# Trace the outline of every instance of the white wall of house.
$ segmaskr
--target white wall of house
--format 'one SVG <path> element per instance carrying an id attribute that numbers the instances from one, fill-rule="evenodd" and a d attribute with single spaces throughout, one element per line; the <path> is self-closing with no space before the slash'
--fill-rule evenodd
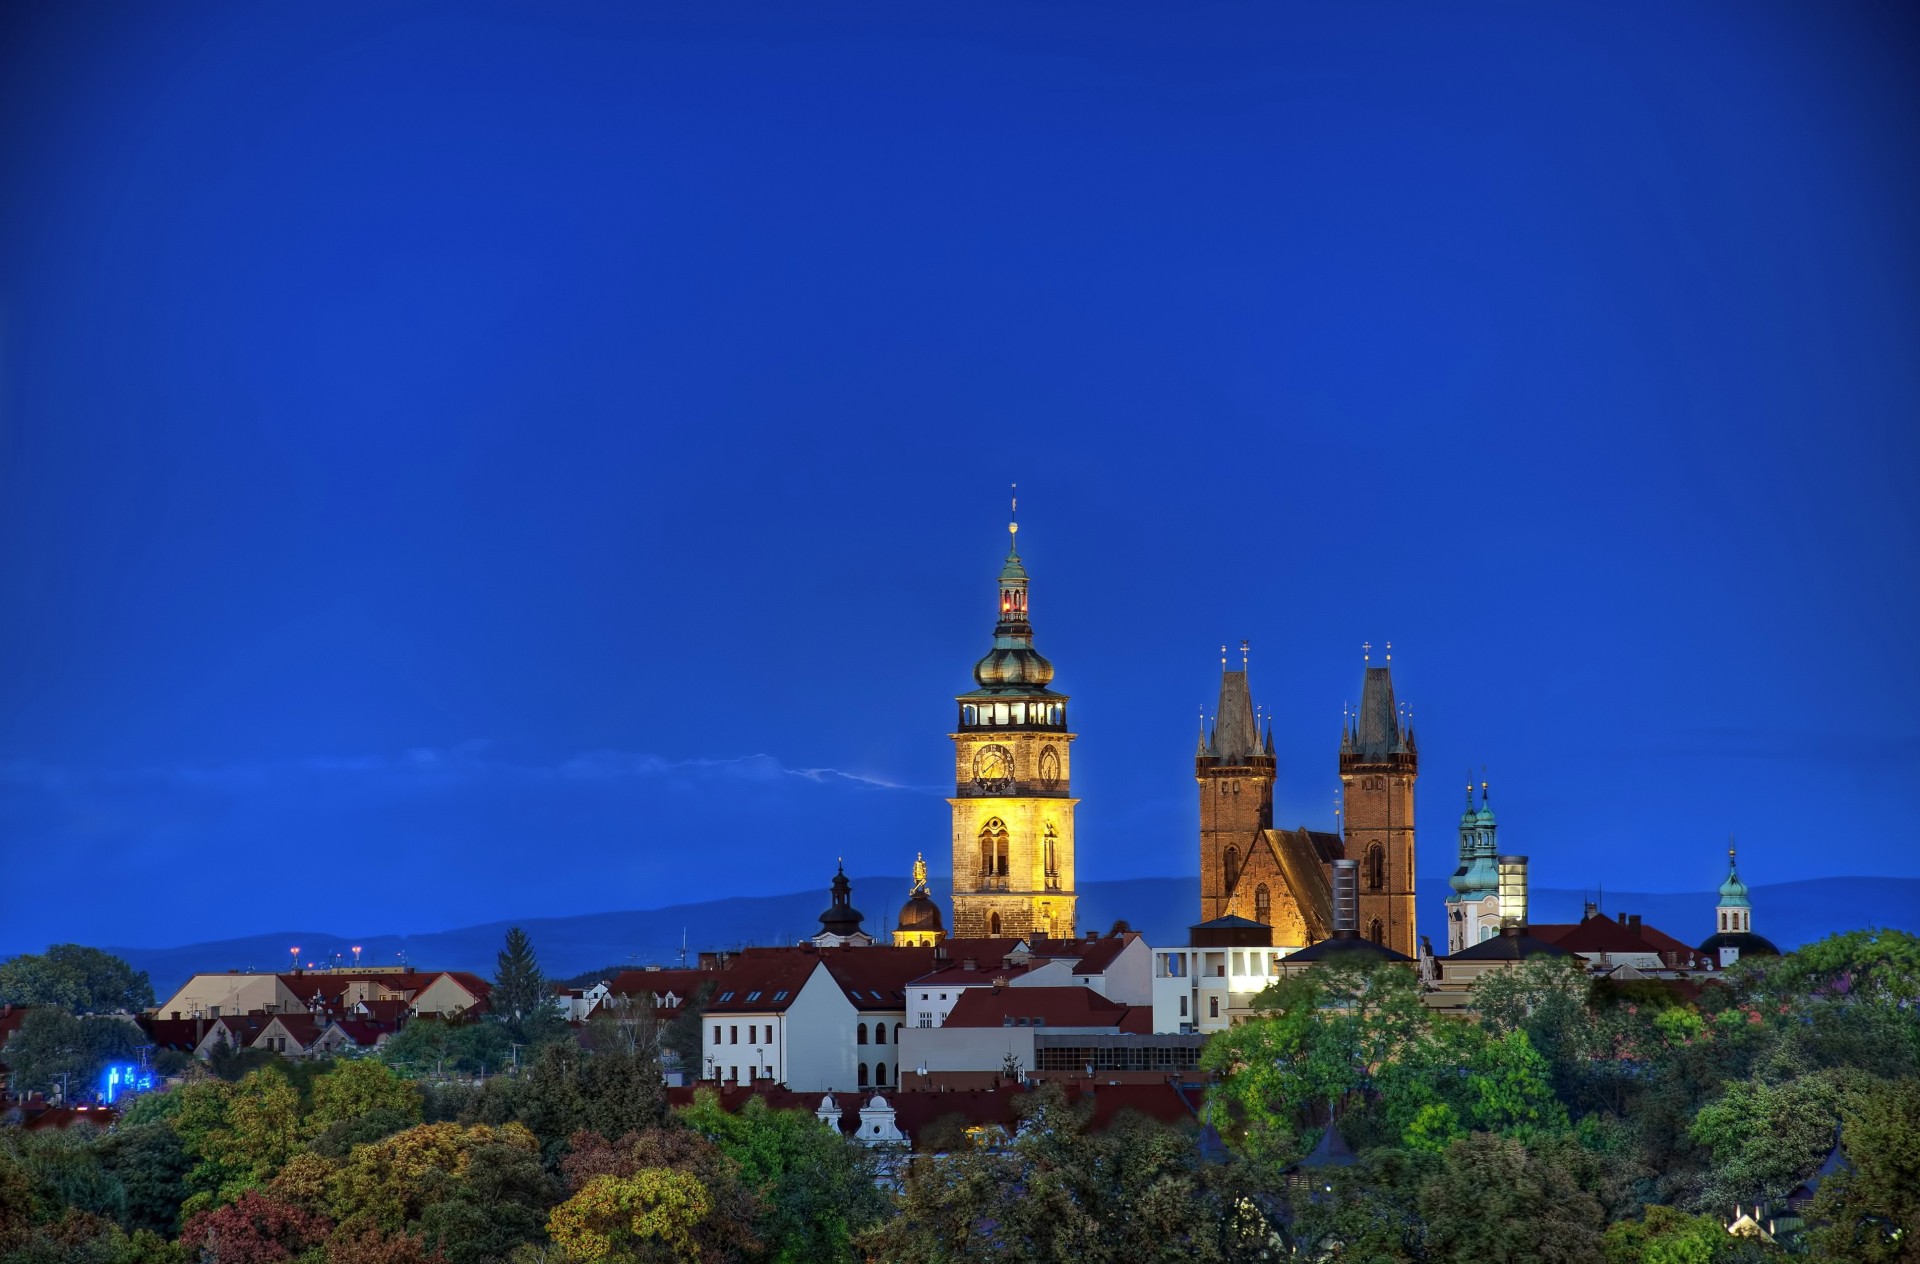
<path id="1" fill-rule="evenodd" d="M 786 1009 L 785 1040 L 787 1059 L 783 1082 L 794 1092 L 849 1091 L 855 1086 L 855 1027 L 859 1014 L 830 973 L 823 966 L 814 970 Z"/>
<path id="2" fill-rule="evenodd" d="M 1186 946 L 1150 950 L 1152 1001 L 1155 1033 L 1168 1034 L 1190 1031 L 1204 1034 L 1228 1028 L 1234 1020 L 1250 1014 L 1253 999 L 1281 977 L 1279 964 L 1290 950 L 1257 948 L 1205 948 Z"/>
<path id="3" fill-rule="evenodd" d="M 769 1011 L 751 1012 L 731 1011 L 704 1016 L 701 1075 L 709 1074 L 725 1082 L 748 1083 L 755 1079 L 771 1078 L 779 1082 L 786 1076 L 789 1057 L 789 1013 Z"/>
<path id="4" fill-rule="evenodd" d="M 1132 1006 L 1144 1006 L 1153 1002 L 1154 953 L 1143 937 L 1132 939 L 1102 973 L 1070 976 L 1069 984 L 1089 987 L 1110 1000 Z"/>

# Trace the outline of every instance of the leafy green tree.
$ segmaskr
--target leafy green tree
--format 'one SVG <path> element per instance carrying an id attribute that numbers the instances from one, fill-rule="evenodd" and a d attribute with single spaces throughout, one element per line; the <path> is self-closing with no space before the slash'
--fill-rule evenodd
<path id="1" fill-rule="evenodd" d="M 1843 1149 L 1850 1168 L 1822 1180 L 1808 1220 L 1815 1226 L 1809 1236 L 1815 1257 L 1824 1260 L 1877 1264 L 1920 1261 L 1920 1079 L 1909 1078 L 1848 1094 L 1842 1103 Z"/>
<path id="2" fill-rule="evenodd" d="M 1602 1245 L 1607 1264 L 1730 1264 L 1748 1254 L 1750 1245 L 1730 1236 L 1721 1220 L 1711 1215 L 1689 1215 L 1666 1206 L 1649 1205 L 1642 1220 L 1618 1220 L 1607 1228 Z"/>
<path id="3" fill-rule="evenodd" d="M 42 1221 L 52 1221 L 69 1209 L 116 1220 L 124 1213 L 125 1191 L 102 1161 L 101 1144 L 104 1134 L 92 1126 L 76 1125 L 68 1129 L 28 1132 L 11 1130 L 0 1134 L 0 1150 L 7 1152 L 29 1179 Z"/>
<path id="4" fill-rule="evenodd" d="M 22 954 L 0 964 L 0 1004 L 61 1008 L 79 1014 L 134 1013 L 153 1007 L 155 1000 L 148 974 L 134 970 L 126 961 L 98 949 L 72 944 L 56 944 L 43 955 Z"/>
<path id="5" fill-rule="evenodd" d="M 1476 1264 L 1602 1264 L 1603 1208 L 1563 1165 L 1533 1153 L 1517 1139 L 1477 1133 L 1455 1142 L 1419 1190 L 1419 1212 L 1425 1227 L 1425 1244 L 1434 1259 L 1472 1261 Z"/>
<path id="6" fill-rule="evenodd" d="M 519 1246 L 540 1241 L 546 1216 L 559 1197 L 558 1184 L 547 1174 L 536 1151 L 526 1145 L 490 1142 L 472 1146 L 461 1179 L 444 1197 L 423 1207 L 416 1224 L 424 1245 L 435 1250 L 451 1264 L 481 1264 L 506 1257 Z"/>
<path id="7" fill-rule="evenodd" d="M 522 928 L 514 927 L 507 932 L 504 945 L 497 958 L 497 969 L 490 1001 L 492 1012 L 514 1023 L 521 1022 L 543 1006 L 550 1008 L 545 997 L 545 980 L 539 968 L 530 938 Z"/>
<path id="8" fill-rule="evenodd" d="M 1705 1210 L 1772 1202 L 1783 1197 L 1817 1169 L 1832 1147 L 1839 1111 L 1838 1093 L 1829 1076 L 1815 1075 L 1775 1085 L 1754 1079 L 1731 1082 L 1720 1098 L 1701 1107 L 1688 1134 L 1710 1152 L 1715 1166 L 1697 1204 Z"/>
<path id="9" fill-rule="evenodd" d="M 277 1066 L 251 1072 L 236 1085 L 212 1084 L 187 1086 L 179 1091 L 184 1101 L 173 1123 L 188 1153 L 198 1160 L 186 1178 L 191 1192 L 181 1211 L 190 1216 L 237 1200 L 242 1194 L 266 1183 L 295 1153 L 298 1137 L 298 1092 Z"/>
<path id="10" fill-rule="evenodd" d="M 766 1211 L 755 1227 L 774 1261 L 787 1264 L 809 1261 L 851 1261 L 853 1238 L 885 1217 L 886 1204 L 876 1187 L 872 1151 L 849 1141 L 807 1113 L 769 1109 L 761 1097 L 750 1098 L 738 1113 L 725 1111 L 711 1090 L 700 1090 L 693 1104 L 679 1112 L 679 1122 L 711 1141 L 739 1166 L 742 1183 L 758 1197 Z"/>
<path id="11" fill-rule="evenodd" d="M 59 1009 L 35 1008 L 24 1015 L 19 1028 L 7 1042 L 5 1053 L 15 1091 L 53 1092 L 64 1085 L 72 1100 L 86 1100 L 94 1097 L 108 1062 L 132 1059 L 145 1038 L 138 1028 L 123 1019 L 107 1017 L 76 1017 Z"/>
<path id="12" fill-rule="evenodd" d="M 131 1233 L 144 1229 L 171 1238 L 179 1228 L 179 1209 L 187 1194 L 186 1176 L 193 1163 L 176 1131 L 164 1122 L 130 1123 L 124 1118 L 104 1144 L 102 1158 L 125 1192 L 121 1225 Z"/>
<path id="13" fill-rule="evenodd" d="M 1302 1155 L 1311 1143 L 1311 1127 L 1324 1120 L 1324 1110 L 1352 1093 L 1375 1088 L 1374 1077 L 1408 1046 L 1430 1039 L 1433 1021 L 1420 1001 L 1413 973 L 1398 965 L 1336 961 L 1318 964 L 1269 988 L 1254 1004 L 1260 1016 L 1213 1037 L 1203 1051 L 1202 1066 L 1220 1077 L 1207 1095 L 1214 1124 L 1245 1156 L 1286 1164 Z"/>
<path id="14" fill-rule="evenodd" d="M 1835 934 L 1778 958 L 1744 958 L 1733 967 L 1733 983 L 1738 994 L 1747 998 L 1798 1001 L 1814 998 L 1910 1007 L 1920 999 L 1920 936 L 1898 930 L 1874 929 Z"/>
<path id="15" fill-rule="evenodd" d="M 380 1062 L 416 1080 L 443 1074 L 482 1075 L 497 1073 L 511 1065 L 513 1057 L 513 1035 L 505 1024 L 497 1022 L 464 1022 L 454 1023 L 413 1021 L 383 1043 L 377 1057 Z"/>
<path id="16" fill-rule="evenodd" d="M 1202 1173 L 1192 1134 L 1129 1115 L 1098 1135 L 1085 1131 L 1086 1109 L 1069 1107 L 1057 1086 L 1045 1086 L 1021 1102 L 1026 1119 L 1007 1149 L 915 1159 L 908 1167 L 900 1214 L 870 1230 L 860 1242 L 868 1257 L 906 1264 L 941 1264 L 974 1260 L 1041 1262 L 1070 1259 L 1091 1264 L 1272 1259 L 1273 1227 L 1251 1200 L 1235 1197 Z"/>

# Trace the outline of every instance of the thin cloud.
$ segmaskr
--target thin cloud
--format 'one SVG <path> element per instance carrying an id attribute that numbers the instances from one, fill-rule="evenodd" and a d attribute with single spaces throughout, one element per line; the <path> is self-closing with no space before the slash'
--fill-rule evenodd
<path id="1" fill-rule="evenodd" d="M 522 779 L 600 783 L 708 776 L 767 783 L 792 778 L 822 785 L 840 783 L 917 793 L 938 793 L 938 788 L 911 786 L 878 776 L 828 767 L 789 767 L 764 752 L 739 757 L 670 759 L 652 753 L 606 749 L 582 752 L 552 764 L 511 761 L 491 755 L 488 742 L 476 741 L 443 748 L 417 747 L 394 755 L 316 756 L 288 760 L 206 765 L 151 766 L 124 770 L 81 770 L 28 760 L 0 761 L 0 784 L 62 795 L 93 791 L 166 786 L 216 792 L 253 792 L 297 782 L 379 781 L 416 786 L 489 779 Z"/>

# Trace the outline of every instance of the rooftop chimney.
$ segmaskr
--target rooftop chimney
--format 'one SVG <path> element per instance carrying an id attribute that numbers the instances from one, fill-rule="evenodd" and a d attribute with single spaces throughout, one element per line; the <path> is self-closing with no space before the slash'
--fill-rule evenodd
<path id="1" fill-rule="evenodd" d="M 1334 929 L 1333 937 L 1337 939 L 1358 939 L 1358 861 L 1343 859 L 1333 861 L 1333 876 L 1332 893 Z"/>
<path id="2" fill-rule="evenodd" d="M 1497 858 L 1497 881 L 1498 903 L 1502 934 L 1519 935 L 1526 929 L 1528 922 L 1528 857 L 1516 855 L 1504 855 Z"/>

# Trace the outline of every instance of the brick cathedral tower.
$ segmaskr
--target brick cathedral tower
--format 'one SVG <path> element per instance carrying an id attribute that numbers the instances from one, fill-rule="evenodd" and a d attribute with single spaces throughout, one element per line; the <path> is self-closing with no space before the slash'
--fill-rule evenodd
<path id="1" fill-rule="evenodd" d="M 973 668 L 978 689 L 958 696 L 958 731 L 950 735 L 955 747 L 955 795 L 951 800 L 954 897 L 952 939 L 1047 935 L 1065 938 L 1075 936 L 1074 800 L 1071 796 L 1067 696 L 1048 689 L 1054 667 L 1033 648 L 1028 601 L 1029 578 L 1017 551 L 1017 523 L 999 579 L 997 619 L 992 648 Z"/>
<path id="2" fill-rule="evenodd" d="M 1366 665 L 1359 712 L 1344 729 L 1339 757 L 1339 771 L 1343 789 L 1345 857 L 1359 863 L 1359 926 L 1363 936 L 1409 956 L 1416 956 L 1414 788 L 1417 777 L 1417 750 L 1410 722 L 1403 726 L 1393 693 L 1390 644 L 1385 666 Z"/>
<path id="3" fill-rule="evenodd" d="M 1258 732 L 1249 689 L 1244 641 L 1242 668 L 1237 671 L 1226 670 L 1225 647 L 1222 647 L 1222 679 L 1214 729 L 1210 736 L 1203 731 L 1196 754 L 1196 774 L 1200 793 L 1201 921 L 1209 921 L 1226 914 L 1242 870 L 1262 832 L 1272 827 L 1272 805 L 1276 763 L 1270 737 L 1263 740 Z"/>

